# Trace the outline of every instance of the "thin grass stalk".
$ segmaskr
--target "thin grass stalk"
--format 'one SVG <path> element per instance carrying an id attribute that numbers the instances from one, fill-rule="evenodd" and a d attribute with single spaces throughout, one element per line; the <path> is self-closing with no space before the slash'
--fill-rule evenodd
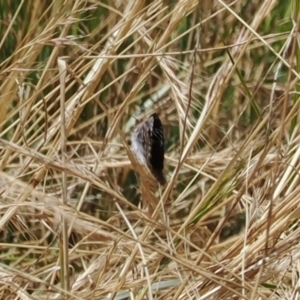
<path id="1" fill-rule="evenodd" d="M 294 47 L 293 51 L 295 54 L 295 60 L 296 60 L 295 69 L 299 75 L 300 73 L 300 42 L 299 38 L 300 24 L 300 5 L 299 0 L 293 0 L 292 3 L 292 17 L 291 15 L 293 25 L 294 27 L 294 33 L 295 31 L 296 35 L 294 38 Z M 296 92 L 293 97 L 294 98 L 293 100 L 296 104 L 299 100 L 300 89 L 300 85 L 298 81 L 298 83 L 296 86 Z M 292 120 L 291 129 L 293 131 L 295 126 L 299 123 L 299 114 Z"/>
<path id="2" fill-rule="evenodd" d="M 61 286 L 64 291 L 68 292 L 70 289 L 69 261 L 68 225 L 66 219 L 61 215 L 61 231 L 59 239 L 60 245 L 60 260 L 61 282 Z M 58 65 L 60 76 L 60 101 L 61 123 L 61 151 L 62 155 L 61 159 L 63 167 L 66 164 L 67 149 L 66 146 L 67 136 L 66 132 L 65 107 L 65 85 L 67 72 L 66 63 L 64 60 L 59 58 L 58 61 Z M 67 176 L 66 172 L 62 172 L 62 205 L 68 205 L 67 192 Z M 67 299 L 67 295 L 63 294 L 62 297 Z"/>

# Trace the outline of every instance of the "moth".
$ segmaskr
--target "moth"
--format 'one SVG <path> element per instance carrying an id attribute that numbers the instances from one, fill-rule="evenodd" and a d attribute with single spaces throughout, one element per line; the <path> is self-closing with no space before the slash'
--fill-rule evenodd
<path id="1" fill-rule="evenodd" d="M 145 121 L 136 126 L 131 136 L 131 145 L 132 151 L 135 155 L 139 162 L 147 166 L 153 175 L 161 185 L 164 185 L 166 182 L 163 172 L 164 166 L 164 138 L 163 127 L 161 121 L 156 113 L 154 113 Z"/>

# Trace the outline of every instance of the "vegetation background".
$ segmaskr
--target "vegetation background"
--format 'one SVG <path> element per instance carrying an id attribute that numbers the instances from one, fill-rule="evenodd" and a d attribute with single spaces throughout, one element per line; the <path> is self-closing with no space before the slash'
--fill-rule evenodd
<path id="1" fill-rule="evenodd" d="M 213 0 L 153 0 L 100 1 L 68 0 L 39 1 L 35 0 L 0 0 L 0 133 L 0 188 L 1 192 L 0 299 L 299 299 L 300 211 L 299 142 L 300 42 L 299 38 L 300 0 Z M 129 149 L 130 134 L 136 124 L 149 116 L 156 111 L 163 122 L 166 141 L 165 172 L 168 182 L 165 187 L 154 187 L 146 170 L 138 166 Z"/>

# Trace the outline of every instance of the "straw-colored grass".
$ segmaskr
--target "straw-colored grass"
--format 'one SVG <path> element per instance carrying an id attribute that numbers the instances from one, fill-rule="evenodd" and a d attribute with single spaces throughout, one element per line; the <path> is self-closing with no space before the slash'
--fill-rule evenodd
<path id="1" fill-rule="evenodd" d="M 300 10 L 298 0 L 228 1 L 223 0 L 137 1 L 69 1 L 0 1 L 1 29 L 0 50 L 0 147 L 1 227 L 0 299 L 281 299 L 299 299 L 300 213 L 300 150 L 299 146 Z M 165 172 L 168 183 L 165 187 L 158 187 L 147 169 L 140 167 L 129 149 L 130 134 L 138 120 L 143 120 L 156 111 L 163 122 L 166 142 Z"/>

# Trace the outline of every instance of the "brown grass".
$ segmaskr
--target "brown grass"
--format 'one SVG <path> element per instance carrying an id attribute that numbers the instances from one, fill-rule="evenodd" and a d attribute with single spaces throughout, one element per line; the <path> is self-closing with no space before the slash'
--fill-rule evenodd
<path id="1" fill-rule="evenodd" d="M 299 108 L 300 50 L 299 41 L 300 11 L 298 1 L 204 1 L 193 0 L 171 1 L 94 1 L 0 1 L 1 24 L 0 103 L 0 144 L 1 230 L 0 299 L 294 299 L 299 298 L 299 186 Z M 157 188 L 146 170 L 139 167 L 127 143 L 136 120 L 145 118 L 155 111 L 158 113 L 164 125 L 166 140 L 166 168 L 167 186 Z"/>

